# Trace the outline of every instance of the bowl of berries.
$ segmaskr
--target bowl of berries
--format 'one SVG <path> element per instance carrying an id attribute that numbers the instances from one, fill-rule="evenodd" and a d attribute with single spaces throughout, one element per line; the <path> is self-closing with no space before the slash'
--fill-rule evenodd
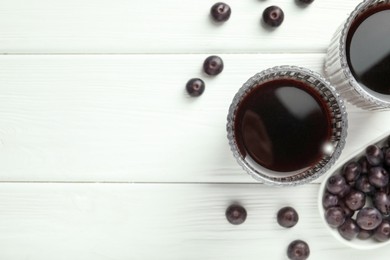
<path id="1" fill-rule="evenodd" d="M 353 248 L 360 249 L 374 249 L 386 245 L 390 243 L 390 184 L 389 180 L 390 168 L 390 137 L 388 132 L 386 135 L 380 137 L 361 151 L 357 151 L 351 158 L 333 171 L 325 178 L 320 187 L 318 202 L 320 214 L 323 221 L 334 237 L 343 243 Z"/>

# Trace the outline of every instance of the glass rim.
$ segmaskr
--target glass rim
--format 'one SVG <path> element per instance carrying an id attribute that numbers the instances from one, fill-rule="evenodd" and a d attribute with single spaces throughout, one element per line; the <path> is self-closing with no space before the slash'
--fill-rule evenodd
<path id="1" fill-rule="evenodd" d="M 310 182 L 322 175 L 332 166 L 339 157 L 344 146 L 347 133 L 348 122 L 346 109 L 343 101 L 333 86 L 324 78 L 321 75 L 306 68 L 294 66 L 284 65 L 270 68 L 262 71 L 249 78 L 238 91 L 235 95 L 229 109 L 226 126 L 229 143 L 231 150 L 239 165 L 250 175 L 257 180 L 273 186 L 293 186 Z M 245 160 L 239 151 L 235 138 L 234 124 L 236 111 L 240 103 L 249 91 L 260 84 L 268 82 L 272 80 L 281 78 L 300 81 L 312 87 L 328 105 L 329 110 L 332 123 L 332 130 L 331 141 L 333 152 L 329 155 L 324 157 L 314 165 L 287 176 L 281 172 L 281 176 L 273 176 L 267 173 L 271 171 L 267 169 L 263 171 L 255 169 Z"/>
<path id="2" fill-rule="evenodd" d="M 359 84 L 353 75 L 349 67 L 347 59 L 347 41 L 348 33 L 354 21 L 362 14 L 369 9 L 375 7 L 382 5 L 390 5 L 390 0 L 365 0 L 357 5 L 348 17 L 346 21 L 344 22 L 339 40 L 339 56 L 341 68 L 345 77 L 348 81 L 349 85 L 365 100 L 378 106 L 382 108 L 390 108 L 390 95 L 382 94 L 369 89 L 366 87 Z"/>

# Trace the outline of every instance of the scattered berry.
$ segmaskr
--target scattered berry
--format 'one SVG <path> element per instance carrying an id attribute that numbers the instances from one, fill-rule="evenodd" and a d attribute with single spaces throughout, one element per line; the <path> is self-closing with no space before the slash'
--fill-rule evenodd
<path id="1" fill-rule="evenodd" d="M 227 219 L 231 224 L 236 225 L 242 224 L 246 219 L 247 215 L 246 209 L 243 207 L 239 205 L 232 205 L 228 207 L 225 214 Z"/>
<path id="2" fill-rule="evenodd" d="M 211 8 L 210 12 L 213 19 L 218 22 L 223 22 L 227 21 L 230 17 L 231 13 L 231 9 L 230 6 L 225 3 L 221 2 L 217 2 L 219 3 L 215 3 Z"/>
<path id="3" fill-rule="evenodd" d="M 217 75 L 223 71 L 224 65 L 223 60 L 218 56 L 213 55 L 215 56 L 210 56 L 204 61 L 203 65 L 203 69 L 206 74 L 211 75 Z"/>
<path id="4" fill-rule="evenodd" d="M 288 228 L 292 227 L 296 225 L 299 219 L 299 218 L 298 214 L 294 208 L 290 207 L 284 207 L 280 209 L 277 214 L 277 221 L 280 226 Z"/>
<path id="5" fill-rule="evenodd" d="M 189 94 L 189 95 L 194 97 L 199 96 L 203 93 L 205 89 L 205 85 L 204 81 L 198 78 L 193 78 L 188 81 L 186 85 L 186 89 Z"/>
<path id="6" fill-rule="evenodd" d="M 305 260 L 309 257 L 310 253 L 310 249 L 307 243 L 301 240 L 293 240 L 289 245 L 287 251 L 287 255 L 290 260 Z"/>
<path id="7" fill-rule="evenodd" d="M 276 6 L 268 6 L 263 12 L 262 16 L 264 23 L 272 27 L 277 27 L 281 25 L 284 19 L 284 15 L 283 11 L 280 7 Z"/>

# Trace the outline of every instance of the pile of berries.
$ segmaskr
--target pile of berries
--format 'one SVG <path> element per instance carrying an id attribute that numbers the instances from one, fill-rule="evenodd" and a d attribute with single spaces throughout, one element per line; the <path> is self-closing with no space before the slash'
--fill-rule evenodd
<path id="1" fill-rule="evenodd" d="M 329 177 L 326 183 L 326 189 L 323 195 L 322 205 L 325 210 L 325 219 L 331 227 L 337 229 L 341 236 L 347 240 L 351 240 L 356 238 L 365 240 L 371 238 L 381 242 L 386 241 L 390 239 L 390 185 L 389 181 L 390 163 L 390 138 L 382 145 L 371 145 L 366 148 L 365 154 L 356 161 L 350 161 L 343 167 L 341 171 Z"/>

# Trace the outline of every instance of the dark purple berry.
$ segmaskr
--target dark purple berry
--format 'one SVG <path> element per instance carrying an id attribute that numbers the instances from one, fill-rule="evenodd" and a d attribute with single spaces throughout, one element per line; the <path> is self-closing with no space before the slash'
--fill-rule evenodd
<path id="1" fill-rule="evenodd" d="M 323 206 L 325 209 L 331 207 L 338 205 L 339 200 L 337 195 L 335 195 L 326 191 L 324 194 L 322 201 L 323 205 Z"/>
<path id="2" fill-rule="evenodd" d="M 390 236 L 390 224 L 389 220 L 383 220 L 380 225 L 376 228 L 373 235 L 374 239 L 379 240 L 377 241 L 383 242 L 389 240 Z"/>
<path id="3" fill-rule="evenodd" d="M 203 66 L 204 72 L 209 75 L 217 75 L 222 72 L 222 71 L 224 67 L 223 60 L 218 56 L 212 55 L 214 56 L 210 56 L 204 61 Z"/>
<path id="4" fill-rule="evenodd" d="M 370 238 L 370 236 L 371 238 L 374 232 L 373 230 L 368 230 L 360 229 L 360 231 L 357 237 L 358 238 L 362 240 L 366 240 Z"/>
<path id="5" fill-rule="evenodd" d="M 373 203 L 376 208 L 383 214 L 385 215 L 389 215 L 390 213 L 390 195 L 389 195 L 384 192 L 378 191 L 380 192 L 376 192 L 373 198 Z"/>
<path id="6" fill-rule="evenodd" d="M 247 214 L 245 208 L 239 205 L 232 205 L 228 207 L 225 213 L 227 220 L 232 224 L 237 225 L 241 224 L 246 220 Z"/>
<path id="7" fill-rule="evenodd" d="M 380 165 L 383 161 L 383 154 L 381 148 L 380 148 L 376 145 L 371 145 L 366 148 L 366 156 L 368 163 L 372 166 L 376 166 Z"/>
<path id="8" fill-rule="evenodd" d="M 390 194 L 390 185 L 387 185 L 381 188 L 377 189 L 377 191 L 382 192 L 384 192 L 386 194 Z M 389 182 L 390 184 L 390 179 Z"/>
<path id="9" fill-rule="evenodd" d="M 337 207 L 332 207 L 328 208 L 325 212 L 325 219 L 330 226 L 334 228 L 336 228 L 340 226 L 344 223 L 346 217 L 345 216 L 344 210 L 340 207 L 336 206 Z"/>
<path id="10" fill-rule="evenodd" d="M 293 240 L 289 245 L 287 249 L 287 255 L 290 260 L 307 260 L 310 254 L 310 249 L 307 243 L 301 240 Z"/>
<path id="11" fill-rule="evenodd" d="M 383 167 L 377 166 L 378 167 L 374 167 L 370 168 L 368 176 L 368 179 L 371 184 L 376 187 L 379 188 L 385 187 L 389 182 L 389 175 L 385 169 Z"/>
<path id="12" fill-rule="evenodd" d="M 327 181 L 326 186 L 327 190 L 331 193 L 337 195 L 342 192 L 346 189 L 348 189 L 348 185 L 347 185 L 345 180 L 343 176 L 339 174 L 338 174 L 331 176 Z"/>
<path id="13" fill-rule="evenodd" d="M 340 198 L 344 198 L 352 189 L 350 185 L 346 184 L 345 188 L 340 192 L 336 195 Z"/>
<path id="14" fill-rule="evenodd" d="M 355 211 L 350 209 L 345 203 L 343 200 L 339 200 L 339 202 L 337 206 L 341 207 L 343 210 L 346 218 L 352 217 L 354 215 Z"/>
<path id="15" fill-rule="evenodd" d="M 348 208 L 349 208 L 354 211 L 361 209 L 365 205 L 366 201 L 366 197 L 364 193 L 360 191 L 355 190 L 351 190 L 344 198 L 344 202 Z"/>
<path id="16" fill-rule="evenodd" d="M 306 4 L 311 4 L 314 0 L 297 0 L 301 3 Z"/>
<path id="17" fill-rule="evenodd" d="M 365 194 L 370 195 L 374 193 L 375 192 L 375 188 L 369 181 L 367 176 L 365 175 L 363 175 L 359 177 L 355 184 L 355 188 L 360 191 L 364 192 Z"/>
<path id="18" fill-rule="evenodd" d="M 354 219 L 349 218 L 345 220 L 345 221 L 342 225 L 338 227 L 338 231 L 341 236 L 347 240 L 351 240 L 355 238 L 358 234 L 360 230 Z"/>
<path id="19" fill-rule="evenodd" d="M 280 7 L 276 6 L 268 6 L 263 12 L 263 13 L 262 17 L 264 22 L 268 25 L 272 27 L 277 27 L 281 25 L 284 19 L 284 15 L 283 11 Z"/>
<path id="20" fill-rule="evenodd" d="M 356 221 L 359 227 L 366 230 L 373 230 L 379 226 L 382 221 L 382 216 L 380 212 L 375 208 L 369 207 L 367 207 L 362 209 L 358 212 L 356 217 Z"/>
<path id="21" fill-rule="evenodd" d="M 299 218 L 298 214 L 294 208 L 290 207 L 284 207 L 280 209 L 277 214 L 277 221 L 280 226 L 288 228 L 292 227 L 296 225 L 299 219 Z"/>
<path id="22" fill-rule="evenodd" d="M 227 21 L 230 17 L 231 13 L 231 9 L 230 6 L 225 3 L 221 2 L 217 2 L 219 3 L 215 3 L 211 8 L 210 13 L 213 19 L 218 22 L 223 22 Z"/>
<path id="23" fill-rule="evenodd" d="M 352 183 L 356 181 L 359 177 L 361 173 L 361 167 L 359 163 L 353 161 L 346 164 L 343 169 L 343 174 L 345 179 L 348 183 Z"/>
<path id="24" fill-rule="evenodd" d="M 385 159 L 385 155 L 388 148 L 389 150 L 389 146 L 382 146 L 381 149 L 384 157 Z"/>
<path id="25" fill-rule="evenodd" d="M 366 156 L 363 156 L 359 158 L 358 162 L 361 167 L 361 173 L 366 174 L 368 173 L 370 166 L 367 160 Z"/>
<path id="26" fill-rule="evenodd" d="M 189 95 L 194 97 L 199 96 L 203 93 L 205 89 L 205 85 L 204 81 L 198 78 L 193 78 L 188 81 L 186 85 L 186 89 L 189 94 Z"/>
<path id="27" fill-rule="evenodd" d="M 389 167 L 390 167 L 390 148 L 387 148 L 384 153 L 384 164 Z"/>

